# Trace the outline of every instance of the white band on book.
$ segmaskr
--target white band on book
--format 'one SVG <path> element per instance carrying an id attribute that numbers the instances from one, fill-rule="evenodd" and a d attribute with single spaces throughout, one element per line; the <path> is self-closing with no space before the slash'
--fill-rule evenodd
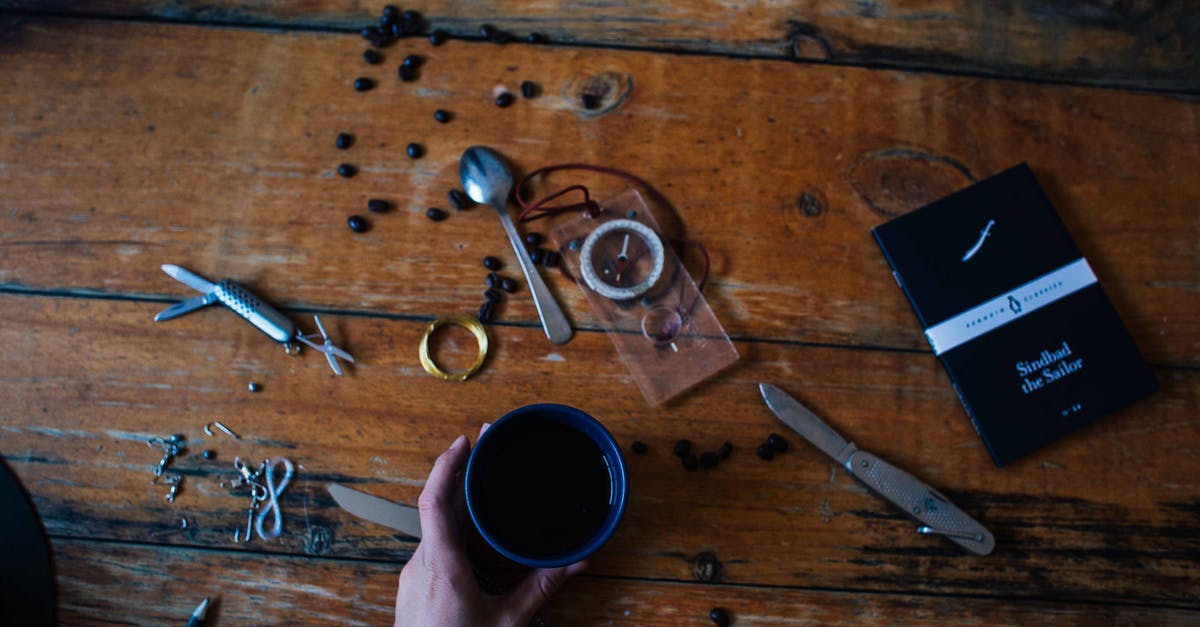
<path id="1" fill-rule="evenodd" d="M 1006 324 L 1020 317 L 1056 301 L 1098 281 L 1085 258 L 1080 258 L 1042 276 L 926 329 L 925 334 L 937 356 Z"/>

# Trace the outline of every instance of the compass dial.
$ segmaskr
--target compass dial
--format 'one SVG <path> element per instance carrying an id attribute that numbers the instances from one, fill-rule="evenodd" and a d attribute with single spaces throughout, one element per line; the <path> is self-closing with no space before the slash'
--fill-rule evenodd
<path id="1" fill-rule="evenodd" d="M 662 275 L 664 263 L 664 248 L 658 234 L 644 224 L 628 219 L 619 219 L 607 222 L 596 228 L 585 240 L 580 251 L 581 273 L 588 286 L 601 295 L 614 300 L 627 300 L 639 297 L 651 289 Z"/>

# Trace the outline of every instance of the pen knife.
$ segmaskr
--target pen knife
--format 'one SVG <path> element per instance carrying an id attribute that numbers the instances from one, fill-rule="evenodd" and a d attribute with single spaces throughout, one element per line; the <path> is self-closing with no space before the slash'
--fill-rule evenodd
<path id="1" fill-rule="evenodd" d="M 870 453 L 858 449 L 797 401 L 777 387 L 767 383 L 759 383 L 760 391 L 767 405 L 780 420 L 836 461 L 853 477 L 868 487 L 872 492 L 891 503 L 919 524 L 917 533 L 941 535 L 971 553 L 978 555 L 988 555 L 994 548 L 994 537 L 986 528 L 952 503 L 942 494 L 913 476 Z"/>
<path id="2" fill-rule="evenodd" d="M 358 517 L 396 530 L 419 539 L 421 535 L 420 518 L 417 508 L 402 505 L 331 482 L 327 487 L 329 492 L 341 508 Z"/>

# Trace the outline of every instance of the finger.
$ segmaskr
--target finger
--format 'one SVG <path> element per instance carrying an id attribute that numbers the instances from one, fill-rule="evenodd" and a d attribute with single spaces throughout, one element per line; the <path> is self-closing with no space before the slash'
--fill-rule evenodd
<path id="1" fill-rule="evenodd" d="M 460 435 L 436 460 L 418 502 L 422 533 L 422 544 L 429 542 L 428 548 L 432 556 L 449 555 L 460 549 L 460 544 L 457 540 L 454 504 L 455 494 L 456 478 L 464 467 L 470 447 L 465 436 Z"/>
<path id="2" fill-rule="evenodd" d="M 465 537 L 470 526 L 468 523 L 469 519 L 468 511 L 465 498 L 464 483 L 460 475 L 456 480 L 454 504 L 458 528 L 460 537 Z M 491 423 L 484 422 L 480 429 L 479 434 L 481 437 Z"/>
<path id="3" fill-rule="evenodd" d="M 506 607 L 514 616 L 516 624 L 527 624 L 538 609 L 558 591 L 570 576 L 580 573 L 586 568 L 586 562 L 580 561 L 565 567 L 533 570 L 506 597 Z"/>
<path id="4" fill-rule="evenodd" d="M 491 425 L 487 422 L 483 422 L 481 426 L 479 432 L 479 436 L 482 436 L 487 430 Z"/>

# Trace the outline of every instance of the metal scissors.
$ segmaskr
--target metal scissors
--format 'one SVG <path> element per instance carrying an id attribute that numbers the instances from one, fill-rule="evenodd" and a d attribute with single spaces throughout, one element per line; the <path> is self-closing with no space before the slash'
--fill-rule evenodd
<path id="1" fill-rule="evenodd" d="M 338 375 L 343 374 L 338 362 L 339 358 L 354 363 L 353 357 L 333 344 L 318 316 L 313 315 L 319 333 L 303 335 L 291 320 L 256 296 L 239 283 L 226 278 L 215 284 L 186 269 L 172 264 L 165 264 L 160 267 L 168 275 L 200 292 L 201 295 L 177 303 L 157 314 L 154 318 L 155 322 L 169 320 L 217 302 L 226 306 L 277 342 L 282 343 L 290 355 L 296 340 L 324 354 L 333 372 Z M 321 344 L 314 342 L 318 337 L 322 340 Z"/>

